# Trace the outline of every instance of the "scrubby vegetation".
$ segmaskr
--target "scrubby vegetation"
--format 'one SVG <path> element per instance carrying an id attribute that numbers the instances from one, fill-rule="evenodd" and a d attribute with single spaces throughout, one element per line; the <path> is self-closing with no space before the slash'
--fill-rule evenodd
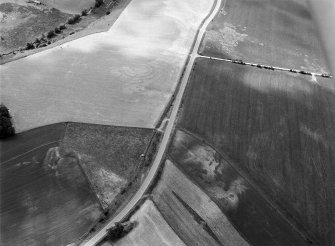
<path id="1" fill-rule="evenodd" d="M 0 106 L 0 139 L 1 139 L 15 135 L 15 129 L 12 124 L 11 116 L 7 107 L 2 104 Z"/>
<path id="2" fill-rule="evenodd" d="M 116 222 L 115 225 L 107 230 L 108 231 L 107 233 L 106 240 L 111 242 L 116 241 L 124 236 L 130 231 L 133 229 L 136 224 L 135 222 L 128 222 L 124 223 Z"/>

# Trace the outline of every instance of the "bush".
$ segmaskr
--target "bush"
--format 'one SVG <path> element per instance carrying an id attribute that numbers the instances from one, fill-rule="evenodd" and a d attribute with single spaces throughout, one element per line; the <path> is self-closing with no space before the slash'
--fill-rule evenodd
<path id="1" fill-rule="evenodd" d="M 26 45 L 26 50 L 34 49 L 35 48 L 33 44 L 28 42 Z"/>
<path id="2" fill-rule="evenodd" d="M 74 24 L 75 22 L 73 17 L 70 17 L 67 21 L 68 24 Z"/>
<path id="3" fill-rule="evenodd" d="M 74 21 L 77 22 L 80 20 L 80 15 L 78 14 L 77 13 L 74 17 Z"/>
<path id="4" fill-rule="evenodd" d="M 86 16 L 87 14 L 87 10 L 83 10 L 81 13 L 82 16 Z"/>
<path id="5" fill-rule="evenodd" d="M 107 10 L 106 15 L 109 15 L 110 13 L 110 11 L 108 11 Z"/>
<path id="6" fill-rule="evenodd" d="M 53 30 L 50 30 L 47 34 L 47 38 L 49 38 L 49 39 L 55 36 L 55 34 Z"/>
<path id="7" fill-rule="evenodd" d="M 61 31 L 57 26 L 54 30 L 55 33 L 59 34 Z"/>
<path id="8" fill-rule="evenodd" d="M 107 238 L 107 240 L 114 241 L 117 239 L 121 238 L 123 236 L 124 232 L 124 226 L 120 223 L 115 223 L 115 224 L 112 228 L 108 229 Z"/>
<path id="9" fill-rule="evenodd" d="M 77 23 L 80 19 L 80 15 L 76 14 L 75 16 L 69 18 L 67 22 L 69 24 L 73 24 Z"/>
<path id="10" fill-rule="evenodd" d="M 96 0 L 95 3 L 94 7 L 96 8 L 100 7 L 103 3 L 103 0 Z"/>
<path id="11" fill-rule="evenodd" d="M 65 24 L 63 24 L 59 26 L 59 29 L 62 30 L 66 29 L 66 28 Z"/>
<path id="12" fill-rule="evenodd" d="M 0 137 L 1 139 L 15 135 L 15 129 L 12 124 L 11 117 L 9 111 L 7 107 L 1 104 L 0 107 Z"/>

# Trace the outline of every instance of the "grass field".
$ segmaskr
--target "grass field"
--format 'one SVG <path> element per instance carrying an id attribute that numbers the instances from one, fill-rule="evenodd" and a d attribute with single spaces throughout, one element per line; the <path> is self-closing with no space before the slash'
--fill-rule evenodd
<path id="1" fill-rule="evenodd" d="M 171 161 L 167 160 L 163 172 L 162 177 L 153 193 L 153 199 L 163 216 L 178 235 L 187 245 L 207 245 L 246 246 L 248 245 L 231 224 L 215 203 L 198 187 L 187 178 Z"/>
<path id="2" fill-rule="evenodd" d="M 224 156 L 230 159 L 243 173 L 257 184 L 285 214 L 290 220 L 305 231 L 312 240 L 321 245 L 333 245 L 335 241 L 335 198 L 333 190 L 335 169 L 334 164 L 334 153 L 335 125 L 334 126 L 335 87 L 334 80 L 318 78 L 316 82 L 312 77 L 258 69 L 225 62 L 220 62 L 208 59 L 198 59 L 187 92 L 178 126 L 195 134 L 214 146 Z"/>
<path id="3" fill-rule="evenodd" d="M 61 148 L 68 152 L 73 152 L 78 156 L 79 160 L 104 208 L 108 208 L 115 201 L 115 197 L 121 193 L 124 193 L 128 185 L 139 186 L 145 166 L 141 165 L 141 154 L 145 153 L 146 149 L 149 144 L 153 134 L 153 130 L 149 129 L 118 127 L 72 123 L 68 123 L 65 137 L 62 141 Z"/>
<path id="4" fill-rule="evenodd" d="M 236 59 L 243 59 L 244 61 L 288 68 L 306 70 L 312 72 L 318 72 L 322 73 L 329 72 L 326 63 L 319 37 L 319 31 L 313 20 L 310 8 L 306 0 L 284 0 L 280 1 L 262 0 L 225 0 L 222 5 L 222 9 L 213 22 L 209 25 L 201 48 L 199 53 L 211 56 Z"/>
<path id="5" fill-rule="evenodd" d="M 200 23 L 210 10 L 213 2 L 202 0 L 195 3 L 190 0 L 181 2 L 176 0 L 162 1 L 134 0 L 128 6 L 108 32 L 93 34 L 15 61 L 2 65 L 0 69 L 1 77 L 1 101 L 11 109 L 17 130 L 22 131 L 44 125 L 65 121 L 70 121 L 99 124 L 131 126 L 152 128 L 158 120 L 173 92 L 179 79 L 185 61 L 198 27 Z"/>
<path id="6" fill-rule="evenodd" d="M 21 133 L 0 143 L 1 171 L 1 245 L 60 245 L 76 240 L 91 229 L 103 215 L 101 214 L 107 211 L 112 214 L 138 189 L 150 163 L 145 164 L 141 154 L 145 153 L 153 135 L 153 130 L 147 129 L 118 127 L 73 123 L 59 123 Z"/>
<path id="7" fill-rule="evenodd" d="M 132 221 L 136 221 L 137 225 L 130 233 L 123 238 L 116 242 L 112 244 L 108 243 L 103 244 L 102 246 L 109 246 L 111 245 L 116 246 L 127 245 L 146 246 L 150 245 L 173 246 L 186 246 L 181 240 L 174 232 L 165 221 L 162 216 L 157 209 L 152 201 L 147 200 L 136 213 L 129 219 Z"/>
<path id="8" fill-rule="evenodd" d="M 85 9 L 89 9 L 90 7 L 94 6 L 95 0 L 41 0 L 42 3 L 50 7 L 58 9 L 65 13 L 74 14 L 80 13 L 81 11 Z"/>
<path id="9" fill-rule="evenodd" d="M 1 231 L 1 245 L 59 245 L 67 243 L 83 235 L 96 221 L 100 216 L 102 212 L 99 202 L 86 180 L 76 159 L 66 155 L 59 155 L 58 140 L 63 136 L 65 128 L 61 124 L 54 127 L 41 128 L 29 133 L 16 136 L 17 140 L 22 140 L 20 148 L 13 150 L 13 141 L 1 143 L 1 156 L 4 151 L 6 160 L 1 160 Z M 33 150 L 22 153 L 28 145 Z"/>

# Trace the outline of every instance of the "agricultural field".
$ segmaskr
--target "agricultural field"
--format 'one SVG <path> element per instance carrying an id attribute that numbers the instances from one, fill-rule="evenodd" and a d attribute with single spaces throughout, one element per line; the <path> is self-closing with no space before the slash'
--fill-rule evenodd
<path id="1" fill-rule="evenodd" d="M 141 246 L 153 245 L 172 246 L 186 246 L 181 240 L 169 226 L 164 219 L 157 209 L 154 204 L 151 200 L 147 200 L 141 207 L 130 219 L 130 221 L 135 221 L 137 225 L 130 233 L 123 238 L 113 243 L 106 242 L 101 246 L 112 246 L 132 245 Z"/>
<path id="2" fill-rule="evenodd" d="M 220 12 L 208 28 L 201 48 L 200 53 L 204 55 L 224 58 L 241 59 L 246 62 L 264 64 L 270 66 L 277 66 L 286 68 L 303 70 L 313 72 L 325 73 L 329 72 L 323 52 L 323 48 L 319 39 L 319 31 L 317 26 L 314 22 L 308 0 L 284 0 L 280 1 L 262 0 L 224 0 L 222 3 L 222 8 Z"/>
<path id="3" fill-rule="evenodd" d="M 105 212 L 113 213 L 139 188 L 148 166 L 144 166 L 141 154 L 145 154 L 153 135 L 153 130 L 147 129 L 118 127 L 73 123 L 60 123 L 34 129 L 18 134 L 13 137 L 0 142 L 1 160 L 0 168 L 1 180 L 1 245 L 62 245 L 76 240 L 86 233 L 103 217 Z"/>
<path id="4" fill-rule="evenodd" d="M 219 208 L 202 190 L 188 179 L 171 161 L 166 160 L 162 176 L 156 188 L 153 193 L 153 199 L 159 210 L 167 222 L 174 230 L 186 245 L 218 245 L 245 246 L 249 245 L 239 234 Z"/>
<path id="5" fill-rule="evenodd" d="M 18 155 L 17 151 L 10 152 L 11 146 L 7 146 L 6 142 L 1 144 L 1 152 L 7 153 L 6 159 L 1 159 L 1 212 L 1 245 L 7 246 L 16 245 L 59 245 L 71 242 L 85 233 L 101 215 L 102 209 L 95 194 L 91 189 L 76 159 L 63 153 L 59 153 L 59 140 L 64 132 L 58 124 L 57 129 L 47 128 L 53 130 L 53 134 L 44 134 L 47 129 L 39 129 L 30 134 L 15 136 L 32 149 Z M 36 146 L 37 138 L 44 141 Z"/>
<path id="6" fill-rule="evenodd" d="M 179 120 L 178 127 L 187 130 L 215 148 L 222 156 L 231 161 L 236 169 L 259 188 L 287 219 L 304 233 L 308 239 L 320 245 L 333 245 L 335 241 L 335 198 L 333 190 L 335 170 L 334 166 L 335 112 L 335 85 L 334 80 L 267 70 L 207 59 L 198 59 L 194 68 L 194 72 L 190 78 L 189 84 Z M 284 239 L 289 237 L 285 234 Z M 176 162 L 181 163 L 178 158 Z"/>
<path id="7" fill-rule="evenodd" d="M 170 152 L 170 157 L 182 171 L 210 197 L 217 205 L 221 209 L 217 209 L 225 216 L 241 235 L 248 242 L 252 245 L 306 245 L 305 240 L 300 236 L 263 195 L 259 191 L 255 186 L 242 176 L 223 158 L 213 149 L 199 140 L 184 132 L 179 130 L 176 133 Z M 230 245 L 236 245 L 235 241 Z"/>
<path id="8" fill-rule="evenodd" d="M 65 136 L 61 143 L 61 148 L 70 153 L 74 153 L 79 159 L 80 163 L 88 178 L 104 209 L 109 208 L 115 201 L 117 196 L 126 195 L 126 191 L 131 185 L 133 189 L 139 186 L 143 177 L 145 169 L 140 156 L 145 153 L 148 146 L 153 135 L 153 129 L 147 129 L 119 127 L 96 125 L 72 123 L 68 123 Z M 122 197 L 118 197 L 119 204 Z"/>
<path id="9" fill-rule="evenodd" d="M 93 34 L 3 65 L 0 67 L 1 81 L 1 101 L 10 108 L 15 119 L 15 126 L 18 132 L 49 124 L 67 121 L 109 125 L 129 126 L 153 128 L 167 105 L 178 82 L 186 59 L 198 27 L 211 8 L 213 1 L 200 0 L 196 2 L 188 0 L 182 2 L 175 0 L 167 1 L 134 0 L 126 8 L 112 27 L 106 32 Z"/>

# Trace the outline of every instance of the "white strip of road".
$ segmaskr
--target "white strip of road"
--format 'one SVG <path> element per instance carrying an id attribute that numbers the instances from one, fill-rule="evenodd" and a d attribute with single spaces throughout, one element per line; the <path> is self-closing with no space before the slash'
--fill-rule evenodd
<path id="1" fill-rule="evenodd" d="M 97 244 L 107 233 L 107 229 L 113 226 L 117 222 L 121 221 L 136 205 L 141 199 L 150 185 L 156 174 L 158 170 L 163 157 L 168 145 L 171 135 L 172 135 L 179 108 L 181 103 L 186 86 L 193 67 L 194 62 L 198 55 L 198 50 L 207 27 L 218 11 L 220 10 L 221 0 L 216 0 L 214 8 L 212 8 L 211 13 L 207 16 L 205 20 L 202 24 L 196 37 L 196 40 L 194 44 L 190 53 L 190 58 L 187 63 L 186 66 L 177 95 L 176 96 L 173 107 L 168 124 L 164 133 L 162 141 L 160 145 L 154 161 L 150 170 L 140 188 L 137 192 L 132 198 L 130 202 L 125 206 L 123 210 L 119 213 L 110 221 L 95 235 L 90 239 L 81 245 L 88 246 L 92 246 Z"/>

